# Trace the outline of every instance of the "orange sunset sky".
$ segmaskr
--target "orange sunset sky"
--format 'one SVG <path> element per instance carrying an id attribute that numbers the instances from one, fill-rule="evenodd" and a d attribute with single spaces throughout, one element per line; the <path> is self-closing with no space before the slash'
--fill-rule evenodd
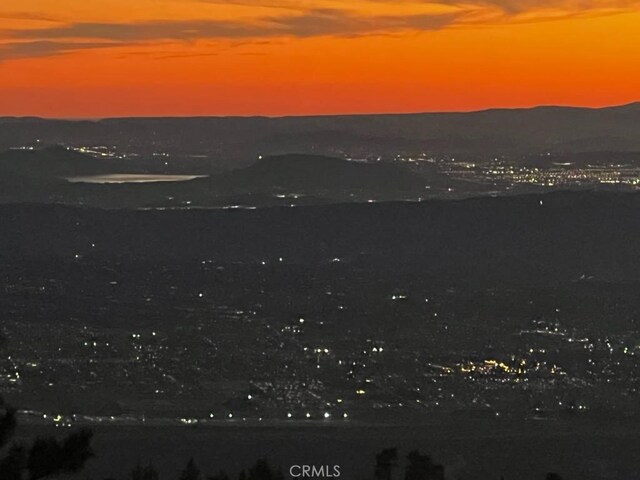
<path id="1" fill-rule="evenodd" d="M 170 115 L 270 115 L 467 110 L 547 104 L 603 106 L 640 100 L 640 0 L 439 0 L 429 1 L 377 0 L 1 0 L 0 5 L 0 115 L 35 115 L 51 117 L 90 117 Z"/>

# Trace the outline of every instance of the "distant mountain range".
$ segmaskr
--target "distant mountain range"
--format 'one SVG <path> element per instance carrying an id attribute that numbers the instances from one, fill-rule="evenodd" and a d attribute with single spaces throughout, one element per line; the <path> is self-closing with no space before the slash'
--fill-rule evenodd
<path id="1" fill-rule="evenodd" d="M 9 149 L 0 154 L 0 203 L 57 203 L 109 208 L 246 207 L 443 198 L 459 198 L 490 193 L 537 193 L 542 187 L 525 183 L 498 185 L 490 179 L 447 174 L 439 162 L 461 163 L 506 162 L 499 168 L 572 166 L 585 169 L 595 164 L 615 169 L 617 164 L 640 170 L 640 103 L 601 109 L 554 107 L 460 113 L 447 113 L 264 118 L 252 117 L 130 118 L 91 121 L 51 120 L 36 118 L 0 118 L 0 148 Z M 69 178 L 117 174 L 177 174 L 203 177 L 181 182 L 104 184 L 70 183 Z M 396 160 L 421 158 L 420 164 Z"/>
<path id="2" fill-rule="evenodd" d="M 251 164 L 259 155 L 270 156 L 295 152 L 318 155 L 362 157 L 367 156 L 391 156 L 407 152 L 482 158 L 493 155 L 528 155 L 549 152 L 559 154 L 593 152 L 640 152 L 640 102 L 629 105 L 598 109 L 559 107 L 541 107 L 529 109 L 504 109 L 465 113 L 441 113 L 264 118 L 259 117 L 130 118 L 97 120 L 51 120 L 36 118 L 0 118 L 0 150 L 23 145 L 43 145 L 102 146 L 123 153 L 137 153 L 151 165 L 167 159 L 157 155 L 166 154 L 182 163 L 210 172 Z"/>

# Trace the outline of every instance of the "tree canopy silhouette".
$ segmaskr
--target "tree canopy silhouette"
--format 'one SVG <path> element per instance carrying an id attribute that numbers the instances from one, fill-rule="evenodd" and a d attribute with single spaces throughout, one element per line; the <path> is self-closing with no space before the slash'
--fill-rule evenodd
<path id="1" fill-rule="evenodd" d="M 393 469 L 398 467 L 398 453 L 396 448 L 388 448 L 383 450 L 378 454 L 376 455 L 375 476 L 375 480 L 391 480 L 392 478 Z"/>
<path id="2" fill-rule="evenodd" d="M 429 456 L 420 454 L 416 449 L 407 455 L 408 464 L 405 470 L 405 480 L 444 480 L 444 467 L 441 465 L 434 464 Z"/>
<path id="3" fill-rule="evenodd" d="M 201 475 L 200 471 L 197 467 L 192 456 L 187 464 L 186 468 L 182 472 L 178 480 L 201 480 Z"/>
<path id="4" fill-rule="evenodd" d="M 247 476 L 248 480 L 283 480 L 283 476 L 281 472 L 273 469 L 270 465 L 266 459 L 260 459 L 250 468 Z"/>
<path id="5" fill-rule="evenodd" d="M 222 470 L 220 470 L 217 474 L 207 477 L 207 480 L 230 480 L 230 478 L 226 472 Z"/>
<path id="6" fill-rule="evenodd" d="M 131 470 L 129 477 L 130 480 L 159 480 L 159 475 L 157 471 L 150 462 L 147 466 L 142 466 L 139 464 Z"/>
<path id="7" fill-rule="evenodd" d="M 546 480 L 562 480 L 562 478 L 559 474 L 551 472 L 546 475 Z"/>
<path id="8" fill-rule="evenodd" d="M 61 441 L 53 437 L 36 438 L 30 446 L 14 442 L 11 446 L 6 448 L 13 437 L 17 426 L 16 410 L 0 398 L 0 480 L 37 480 L 55 475 L 75 473 L 81 471 L 87 460 L 93 456 L 91 446 L 92 432 L 87 429 L 82 429 L 69 435 Z M 6 454 L 1 453 L 7 448 Z"/>

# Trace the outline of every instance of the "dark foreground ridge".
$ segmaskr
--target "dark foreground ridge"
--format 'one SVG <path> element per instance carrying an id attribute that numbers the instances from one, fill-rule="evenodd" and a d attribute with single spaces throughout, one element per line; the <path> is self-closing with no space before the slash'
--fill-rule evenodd
<path id="1" fill-rule="evenodd" d="M 359 204 L 249 210 L 120 210 L 112 211 L 54 206 L 0 205 L 0 255 L 6 258 L 41 259 L 100 257 L 134 257 L 138 259 L 195 260 L 248 263 L 280 260 L 288 263 L 313 264 L 338 258 L 396 269 L 420 271 L 426 275 L 450 277 L 462 281 L 495 279 L 543 282 L 594 278 L 604 281 L 624 282 L 638 280 L 640 253 L 636 247 L 640 242 L 640 195 L 584 192 L 554 194 L 414 203 Z"/>

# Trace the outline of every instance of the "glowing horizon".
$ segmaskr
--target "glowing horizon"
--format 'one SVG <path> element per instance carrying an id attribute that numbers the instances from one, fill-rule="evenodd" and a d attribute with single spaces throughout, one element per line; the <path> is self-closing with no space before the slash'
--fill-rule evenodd
<path id="1" fill-rule="evenodd" d="M 405 0 L 107 0 L 9 0 L 0 4 L 0 115 L 82 118 L 145 116 L 269 116 L 472 111 L 494 108 L 524 108 L 548 105 L 586 107 L 621 105 L 640 101 L 640 32 L 640 0 L 435 0 L 428 2 Z"/>

